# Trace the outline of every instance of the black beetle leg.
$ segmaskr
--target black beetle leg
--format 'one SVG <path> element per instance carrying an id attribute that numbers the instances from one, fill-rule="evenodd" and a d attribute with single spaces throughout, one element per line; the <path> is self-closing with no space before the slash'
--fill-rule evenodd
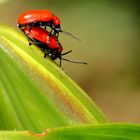
<path id="1" fill-rule="evenodd" d="M 47 43 L 49 46 L 50 42 L 50 35 L 52 34 L 53 28 L 52 28 L 47 37 Z"/>

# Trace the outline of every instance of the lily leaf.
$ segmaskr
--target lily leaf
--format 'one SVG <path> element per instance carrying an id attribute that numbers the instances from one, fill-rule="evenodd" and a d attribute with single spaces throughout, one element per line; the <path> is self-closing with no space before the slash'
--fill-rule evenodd
<path id="1" fill-rule="evenodd" d="M 40 132 L 47 128 L 52 128 L 60 126 L 64 126 L 82 124 L 98 124 L 108 122 L 105 116 L 95 104 L 79 86 L 65 74 L 63 70 L 53 61 L 48 58 L 47 59 L 43 58 L 43 52 L 38 47 L 33 45 L 31 46 L 28 45 L 28 41 L 24 34 L 6 25 L 0 25 L 0 89 L 0 129 L 5 130 L 31 130 L 35 132 Z"/>
<path id="2" fill-rule="evenodd" d="M 140 125 L 128 124 L 102 124 L 100 125 L 89 125 L 69 127 L 65 127 L 52 129 L 48 129 L 42 133 L 40 134 L 35 134 L 29 131 L 28 132 L 26 131 L 6 131 L 0 132 L 0 139 L 5 140 L 29 140 L 27 139 L 32 140 L 68 140 L 140 140 Z"/>

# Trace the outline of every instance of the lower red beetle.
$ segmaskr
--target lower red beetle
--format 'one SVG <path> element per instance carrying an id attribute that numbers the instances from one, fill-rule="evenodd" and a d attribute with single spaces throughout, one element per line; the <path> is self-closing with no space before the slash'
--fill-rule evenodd
<path id="1" fill-rule="evenodd" d="M 57 59 L 58 57 L 60 60 L 60 67 L 61 65 L 61 60 L 69 61 L 70 62 L 84 64 L 88 64 L 85 62 L 77 61 L 73 60 L 69 60 L 69 59 L 62 58 L 62 56 L 67 54 L 71 52 L 72 51 L 65 52 L 67 53 L 62 53 L 63 48 L 62 47 L 62 46 L 55 36 L 51 34 L 46 30 L 42 28 L 38 27 L 25 27 L 23 31 L 32 42 L 28 43 L 30 44 L 28 45 L 35 44 L 43 50 L 45 54 L 44 53 L 44 57 L 50 56 L 53 60 Z M 49 40 L 50 40 L 48 44 L 48 38 L 49 36 Z"/>

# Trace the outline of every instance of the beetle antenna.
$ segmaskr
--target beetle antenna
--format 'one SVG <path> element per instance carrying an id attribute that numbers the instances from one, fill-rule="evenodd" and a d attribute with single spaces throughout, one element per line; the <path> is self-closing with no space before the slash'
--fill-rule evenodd
<path id="1" fill-rule="evenodd" d="M 72 37 L 73 38 L 81 42 L 81 40 L 77 37 L 76 37 L 72 34 L 68 32 L 60 30 L 62 31 L 59 32 L 63 32 L 62 33 Z"/>
<path id="2" fill-rule="evenodd" d="M 69 62 L 82 64 L 87 64 L 87 62 L 80 61 L 74 60 L 70 60 L 65 58 L 61 58 L 61 59 Z"/>
<path id="3" fill-rule="evenodd" d="M 63 55 L 65 55 L 69 53 L 73 51 L 71 50 L 62 54 L 61 53 L 61 57 Z"/>

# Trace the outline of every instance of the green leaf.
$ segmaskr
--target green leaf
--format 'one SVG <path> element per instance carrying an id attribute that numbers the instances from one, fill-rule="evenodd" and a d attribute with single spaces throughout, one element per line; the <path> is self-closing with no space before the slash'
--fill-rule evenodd
<path id="1" fill-rule="evenodd" d="M 90 140 L 94 139 L 103 140 L 131 140 L 140 139 L 140 125 L 128 124 L 119 124 L 115 123 L 117 124 L 108 124 L 94 125 L 90 125 L 71 127 L 67 127 L 55 129 L 51 131 L 47 134 L 47 140 L 59 140 L 57 139 L 66 140 Z"/>
<path id="2" fill-rule="evenodd" d="M 29 140 L 27 139 L 32 140 L 140 140 L 140 125 L 128 124 L 102 124 L 100 125 L 89 125 L 70 127 L 66 127 L 51 129 L 47 129 L 47 130 L 40 134 L 33 134 L 32 132 L 22 131 L 6 131 L 0 132 L 0 139 L 5 140 Z"/>
<path id="3" fill-rule="evenodd" d="M 8 26 L 4 25 L 0 25 L 0 89 L 0 128 L 3 130 L 31 130 L 36 132 L 40 132 L 47 128 L 52 128 L 60 126 L 74 125 L 79 124 L 98 124 L 103 123 L 108 121 L 101 111 L 79 86 L 67 76 L 61 68 L 53 61 L 48 58 L 46 59 L 43 58 L 43 53 L 37 46 L 33 46 L 29 47 L 27 38 L 20 32 Z"/>

